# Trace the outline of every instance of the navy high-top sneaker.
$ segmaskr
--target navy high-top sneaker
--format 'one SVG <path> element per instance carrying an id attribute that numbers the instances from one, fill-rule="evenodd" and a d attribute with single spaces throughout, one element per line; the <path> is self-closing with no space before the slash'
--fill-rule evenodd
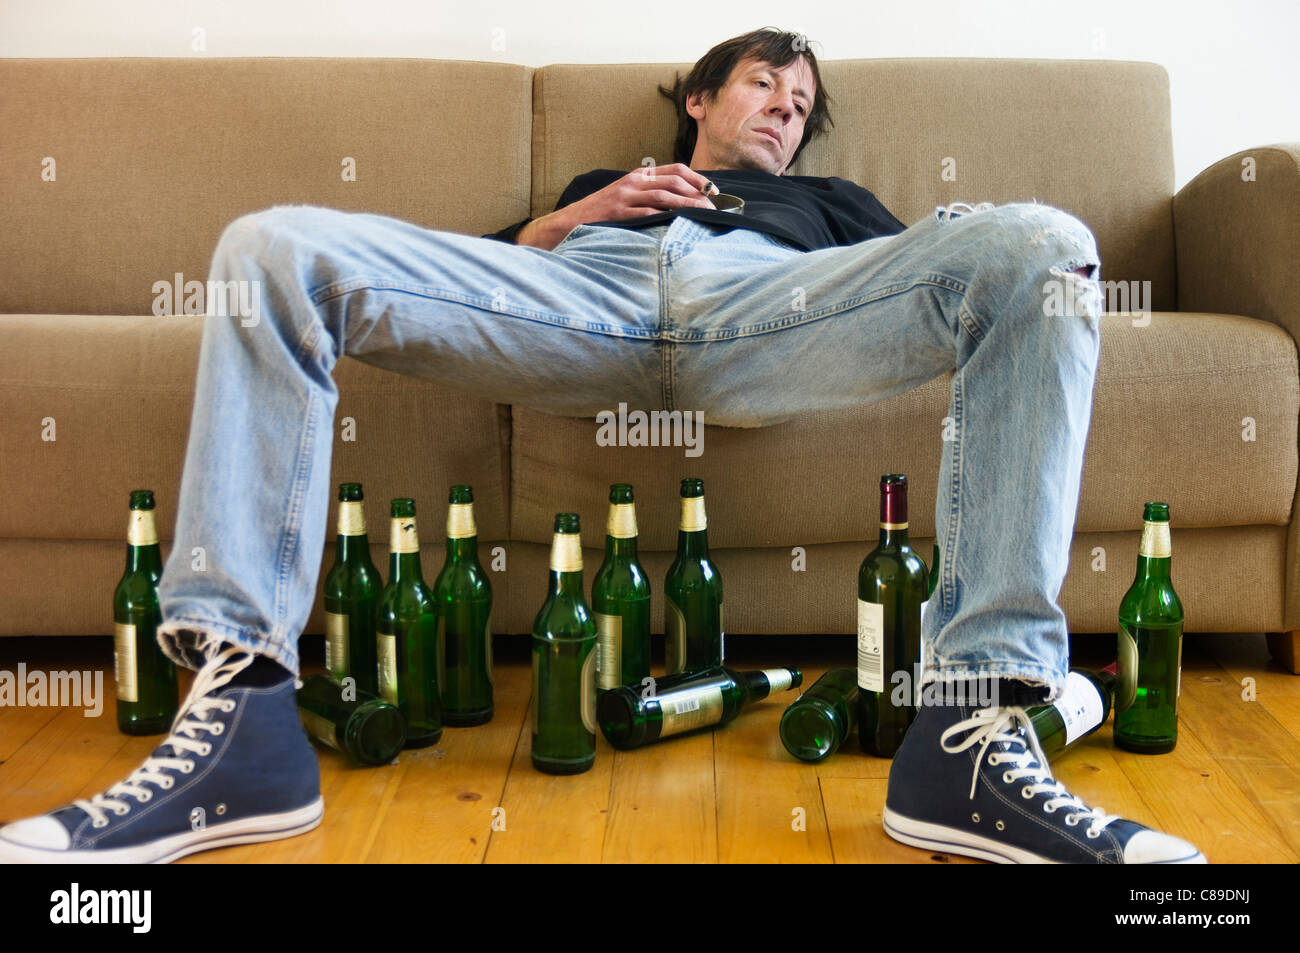
<path id="1" fill-rule="evenodd" d="M 952 852 L 1001 863 L 1206 863 L 1206 859 L 1192 844 L 1084 804 L 1053 778 L 1024 707 L 922 706 L 891 766 L 883 823 L 887 834 L 900 842 L 932 851 Z"/>
<path id="2" fill-rule="evenodd" d="M 23 863 L 169 862 L 199 850 L 277 839 L 303 833 L 319 825 L 323 814 L 318 761 L 297 715 L 293 675 L 267 661 L 269 678 L 251 667 L 255 657 L 235 646 L 215 646 L 203 650 L 206 659 L 173 723 L 170 735 L 134 773 L 106 791 L 43 816 L 18 821 L 0 828 L 0 862 Z"/>

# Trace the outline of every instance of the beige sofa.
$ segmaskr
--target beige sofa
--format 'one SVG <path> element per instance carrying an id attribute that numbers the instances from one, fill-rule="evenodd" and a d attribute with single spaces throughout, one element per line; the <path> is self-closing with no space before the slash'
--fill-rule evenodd
<path id="1" fill-rule="evenodd" d="M 536 69 L 497 63 L 400 59 L 3 59 L 0 81 L 0 423 L 0 635 L 111 633 L 111 592 L 121 570 L 128 490 L 154 488 L 165 552 L 171 540 L 198 355 L 201 316 L 154 316 L 156 281 L 203 280 L 219 232 L 236 216 L 277 204 L 309 203 L 392 215 L 429 227 L 478 235 L 551 210 L 570 177 L 594 167 L 636 169 L 645 157 L 671 162 L 674 114 L 655 89 L 691 64 L 559 65 Z M 1168 77 L 1160 66 L 1122 61 L 849 60 L 821 64 L 837 124 L 828 138 L 807 148 L 794 174 L 845 176 L 866 186 L 907 223 L 948 202 L 1039 200 L 1074 212 L 1097 233 L 1106 281 L 1149 283 L 1150 323 L 1108 313 L 1069 575 L 1060 597 L 1073 632 L 1114 632 L 1118 602 L 1132 578 L 1144 500 L 1172 503 L 1175 574 L 1189 632 L 1274 632 L 1273 649 L 1294 668 L 1300 616 L 1300 541 L 1294 513 L 1300 392 L 1295 344 L 1300 315 L 1291 284 L 1300 255 L 1300 143 L 1260 147 L 1221 161 L 1174 194 Z M 661 582 L 675 544 L 678 478 L 696 474 L 706 481 L 712 546 L 725 578 L 730 633 L 852 633 L 856 569 L 876 534 L 877 476 L 899 470 L 912 479 L 912 535 L 928 556 L 948 376 L 886 402 L 756 430 L 707 429 L 704 456 L 688 459 L 681 448 L 598 448 L 594 423 L 469 399 L 434 382 L 403 377 L 344 358 L 337 368 L 341 418 L 354 417 L 367 440 L 335 443 L 332 481 L 363 481 L 377 564 L 386 567 L 386 501 L 411 494 L 420 502 L 427 578 L 439 568 L 446 488 L 455 481 L 474 485 L 483 554 L 503 546 L 507 569 L 494 575 L 496 632 L 527 633 L 543 595 L 552 518 L 561 509 L 582 514 L 589 570 L 598 566 L 609 482 L 636 485 L 644 565 Z M 323 632 L 319 595 L 307 632 Z M 804 547 L 806 570 L 795 570 L 794 547 Z M 350 157 L 356 181 L 340 174 Z"/>

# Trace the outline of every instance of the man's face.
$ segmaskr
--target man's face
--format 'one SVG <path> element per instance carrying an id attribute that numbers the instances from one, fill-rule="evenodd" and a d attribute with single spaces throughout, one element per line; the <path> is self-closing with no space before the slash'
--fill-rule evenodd
<path id="1" fill-rule="evenodd" d="M 756 169 L 782 175 L 803 138 L 804 124 L 813 104 L 816 88 L 805 58 L 800 56 L 781 70 L 755 58 L 746 58 L 737 63 L 714 101 L 705 101 L 698 93 L 687 97 L 687 112 L 697 121 L 697 140 L 690 166 L 695 169 Z M 763 129 L 770 130 L 776 138 L 763 133 Z"/>

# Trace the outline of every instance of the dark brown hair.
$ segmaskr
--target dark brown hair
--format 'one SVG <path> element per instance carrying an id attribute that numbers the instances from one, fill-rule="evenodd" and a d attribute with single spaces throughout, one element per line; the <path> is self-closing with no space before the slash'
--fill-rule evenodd
<path id="1" fill-rule="evenodd" d="M 698 131 L 696 121 L 686 111 L 686 97 L 699 92 L 706 101 L 715 99 L 728 80 L 735 65 L 750 56 L 781 69 L 801 56 L 805 58 L 816 86 L 813 103 L 805 119 L 803 136 L 787 167 L 787 173 L 809 142 L 828 132 L 827 126 L 834 126 L 828 107 L 831 97 L 825 90 L 819 72 L 816 58 L 805 36 L 771 27 L 765 27 L 720 43 L 708 51 L 695 65 L 685 80 L 676 73 L 673 88 L 658 87 L 660 93 L 674 103 L 678 118 L 678 129 L 674 145 L 673 161 L 689 164 L 694 154 Z"/>

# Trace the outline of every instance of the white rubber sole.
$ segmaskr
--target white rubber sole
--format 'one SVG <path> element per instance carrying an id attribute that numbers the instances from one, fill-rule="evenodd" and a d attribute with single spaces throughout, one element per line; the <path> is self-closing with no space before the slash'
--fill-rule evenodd
<path id="1" fill-rule="evenodd" d="M 318 797 L 314 802 L 299 810 L 273 815 L 264 815 L 213 825 L 132 847 L 95 850 L 52 850 L 30 847 L 0 838 L 0 862 L 38 864 L 78 863 L 83 864 L 120 864 L 169 863 L 195 852 L 222 847 L 263 842 L 299 835 L 318 827 L 323 817 L 323 797 Z"/>
<path id="2" fill-rule="evenodd" d="M 907 818 L 885 806 L 883 813 L 883 825 L 886 833 L 892 838 L 907 845 L 927 850 L 954 853 L 1003 864 L 1047 864 L 1060 863 L 1022 849 L 951 827 Z M 1162 862 L 1170 864 L 1204 864 L 1207 860 L 1199 852 L 1187 858 Z"/>

